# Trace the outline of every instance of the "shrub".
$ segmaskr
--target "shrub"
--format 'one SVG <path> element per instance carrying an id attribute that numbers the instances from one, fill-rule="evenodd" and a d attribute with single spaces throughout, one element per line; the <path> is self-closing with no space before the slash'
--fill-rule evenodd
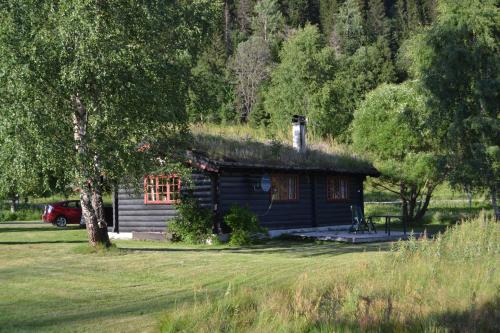
<path id="1" fill-rule="evenodd" d="M 189 198 L 185 198 L 177 205 L 178 215 L 176 218 L 168 223 L 167 230 L 173 233 L 172 240 L 181 240 L 190 243 L 204 243 L 209 238 L 212 233 L 213 219 L 213 213 L 211 210 L 201 207 L 195 199 Z"/>
<path id="2" fill-rule="evenodd" d="M 4 211 L 5 212 L 0 212 L 0 221 L 14 221 L 18 220 L 18 215 L 16 212 Z"/>
<path id="3" fill-rule="evenodd" d="M 31 221 L 40 220 L 43 212 L 41 210 L 31 209 L 23 209 L 15 212 L 5 211 L 0 211 L 0 221 Z"/>
<path id="4" fill-rule="evenodd" d="M 224 222 L 230 227 L 232 231 L 231 236 L 229 242 L 232 245 L 247 245 L 253 243 L 255 234 L 261 232 L 265 231 L 265 229 L 259 226 L 258 217 L 248 208 L 235 205 L 230 208 L 230 209 L 224 218 Z"/>

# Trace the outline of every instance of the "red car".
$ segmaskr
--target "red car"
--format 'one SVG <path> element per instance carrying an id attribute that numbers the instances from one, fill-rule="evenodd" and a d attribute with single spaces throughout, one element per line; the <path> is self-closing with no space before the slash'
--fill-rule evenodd
<path id="1" fill-rule="evenodd" d="M 76 200 L 71 200 L 69 201 L 63 201 L 51 204 L 45 206 L 44 212 L 42 216 L 42 220 L 47 223 L 51 223 L 59 227 L 64 227 L 68 224 L 78 224 L 81 226 L 86 226 L 82 220 L 82 210 L 80 205 L 80 201 Z"/>

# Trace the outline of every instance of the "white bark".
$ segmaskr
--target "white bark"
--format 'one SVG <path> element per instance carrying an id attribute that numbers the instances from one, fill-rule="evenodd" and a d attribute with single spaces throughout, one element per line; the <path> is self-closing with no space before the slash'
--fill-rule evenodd
<path id="1" fill-rule="evenodd" d="M 96 159 L 94 159 L 94 163 L 88 163 L 90 154 L 88 150 L 87 137 L 88 113 L 79 96 L 77 95 L 71 97 L 74 108 L 73 117 L 73 128 L 75 147 L 78 155 L 77 160 L 79 170 L 80 199 L 82 210 L 82 215 L 86 224 L 89 242 L 93 246 L 99 244 L 110 245 L 109 237 L 107 231 L 107 227 L 104 218 L 103 206 L 100 186 L 99 171 Z"/>

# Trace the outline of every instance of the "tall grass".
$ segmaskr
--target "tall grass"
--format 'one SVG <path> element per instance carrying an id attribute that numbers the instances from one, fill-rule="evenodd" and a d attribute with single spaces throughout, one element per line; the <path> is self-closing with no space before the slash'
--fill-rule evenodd
<path id="1" fill-rule="evenodd" d="M 479 200 L 473 201 L 471 208 L 466 201 L 440 200 L 432 200 L 422 222 L 423 225 L 435 224 L 440 225 L 449 225 L 454 224 L 462 220 L 467 219 L 474 218 L 480 215 L 482 211 L 492 212 L 492 208 L 490 202 Z M 375 215 L 392 214 L 397 215 L 401 214 L 401 203 L 395 203 L 383 204 L 379 203 L 365 203 L 365 216 Z M 382 220 L 378 220 L 375 222 L 383 222 Z"/>
<path id="2" fill-rule="evenodd" d="M 381 263 L 369 265 L 358 265 L 348 272 L 339 272 L 321 284 L 312 282 L 306 274 L 293 285 L 279 289 L 232 289 L 230 285 L 225 293 L 216 298 L 208 297 L 190 306 L 179 307 L 164 318 L 162 332 L 360 332 L 497 332 L 500 324 L 500 274 L 497 267 L 500 257 L 500 225 L 484 216 L 471 220 L 464 221 L 431 240 L 425 238 L 396 243 L 391 251 Z"/>

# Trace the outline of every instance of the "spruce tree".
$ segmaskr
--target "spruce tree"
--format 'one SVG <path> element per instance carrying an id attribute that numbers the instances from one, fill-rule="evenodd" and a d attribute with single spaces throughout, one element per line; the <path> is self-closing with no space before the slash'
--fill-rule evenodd
<path id="1" fill-rule="evenodd" d="M 388 30 L 389 27 L 384 4 L 384 0 L 369 0 L 368 4 L 367 21 L 367 34 L 370 41 L 376 41 L 377 37 L 382 36 L 386 37 L 389 31 Z"/>

